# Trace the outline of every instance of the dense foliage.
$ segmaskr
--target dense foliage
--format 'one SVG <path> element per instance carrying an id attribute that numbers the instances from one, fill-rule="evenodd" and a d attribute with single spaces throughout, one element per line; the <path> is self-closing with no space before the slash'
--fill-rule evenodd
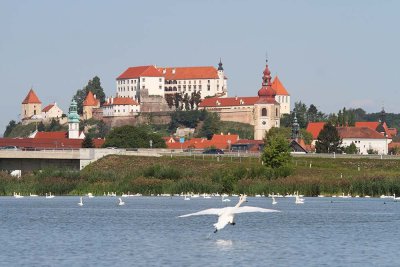
<path id="1" fill-rule="evenodd" d="M 165 148 L 166 146 L 165 142 L 162 138 L 162 136 L 157 133 L 149 132 L 146 127 L 136 126 L 124 126 L 118 127 L 112 129 L 108 135 L 106 136 L 106 140 L 103 147 L 133 148 L 150 148 L 150 146 L 154 148 Z"/>
<path id="2" fill-rule="evenodd" d="M 341 140 L 338 132 L 335 126 L 334 126 L 330 123 L 326 123 L 323 128 L 320 132 L 317 139 L 316 144 L 316 152 L 319 153 L 334 153 L 332 152 L 338 153 L 342 152 L 341 149 Z"/>
<path id="3" fill-rule="evenodd" d="M 83 141 L 82 142 L 82 148 L 94 148 L 95 146 L 92 139 L 89 135 L 86 135 Z"/>
<path id="4" fill-rule="evenodd" d="M 105 94 L 103 89 L 101 85 L 100 79 L 97 75 L 91 80 L 89 80 L 87 85 L 81 89 L 77 91 L 75 95 L 73 97 L 77 103 L 78 111 L 79 115 L 83 113 L 83 103 L 89 91 L 90 91 L 95 95 L 97 99 L 99 99 L 102 105 L 105 101 Z"/>
<path id="5" fill-rule="evenodd" d="M 271 133 L 268 132 L 265 139 L 265 145 L 264 150 L 261 157 L 263 162 L 265 166 L 275 169 L 288 165 L 291 160 L 290 149 L 288 139 L 285 135 L 281 134 Z"/>
<path id="6" fill-rule="evenodd" d="M 11 133 L 13 129 L 17 126 L 17 124 L 15 120 L 11 120 L 7 126 L 5 132 L 3 133 L 3 137 L 8 137 Z"/>

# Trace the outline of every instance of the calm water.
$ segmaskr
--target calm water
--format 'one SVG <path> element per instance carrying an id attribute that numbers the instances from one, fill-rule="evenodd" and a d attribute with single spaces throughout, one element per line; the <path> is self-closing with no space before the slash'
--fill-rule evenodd
<path id="1" fill-rule="evenodd" d="M 200 266 L 381 266 L 400 266 L 400 259 L 398 246 L 400 238 L 400 204 L 387 199 L 306 198 L 304 205 L 295 205 L 293 198 L 277 198 L 278 204 L 273 207 L 282 213 L 269 213 L 237 214 L 235 226 L 229 226 L 214 235 L 212 225 L 217 221 L 215 216 L 202 216 L 182 218 L 176 216 L 208 208 L 224 206 L 220 198 L 205 199 L 201 198 L 185 201 L 181 198 L 153 197 L 138 197 L 124 198 L 125 206 L 117 206 L 117 198 L 104 197 L 84 198 L 84 207 L 78 207 L 79 197 L 56 197 L 52 199 L 26 197 L 21 199 L 0 197 L 0 266 Z M 271 199 L 265 198 L 249 198 L 247 205 L 272 208 Z M 230 197 L 229 205 L 235 205 L 238 198 Z"/>

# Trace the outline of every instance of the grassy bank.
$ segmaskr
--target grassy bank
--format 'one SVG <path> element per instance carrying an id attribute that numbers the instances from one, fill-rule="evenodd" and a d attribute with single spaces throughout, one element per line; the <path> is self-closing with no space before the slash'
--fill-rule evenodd
<path id="1" fill-rule="evenodd" d="M 116 192 L 120 194 L 124 192 L 151 194 L 191 192 L 206 193 L 216 192 L 258 194 L 279 193 L 284 194 L 297 191 L 308 196 L 343 194 L 378 196 L 382 194 L 400 194 L 400 162 L 395 160 L 343 159 L 318 159 L 294 158 L 292 164 L 293 172 L 285 178 L 291 169 L 283 168 L 278 173 L 262 167 L 258 159 L 247 159 L 240 162 L 236 158 L 231 161 L 228 157 L 218 163 L 215 158 L 174 158 L 165 157 L 157 158 L 122 156 L 113 155 L 102 159 L 88 166 L 83 171 L 51 170 L 45 170 L 24 175 L 21 179 L 14 178 L 4 173 L 0 174 L 0 195 L 10 195 L 14 192 L 20 192 L 26 195 L 31 192 L 43 195 L 47 192 L 52 192 L 58 195 L 78 195 L 90 192 L 101 196 L 104 192 Z"/>

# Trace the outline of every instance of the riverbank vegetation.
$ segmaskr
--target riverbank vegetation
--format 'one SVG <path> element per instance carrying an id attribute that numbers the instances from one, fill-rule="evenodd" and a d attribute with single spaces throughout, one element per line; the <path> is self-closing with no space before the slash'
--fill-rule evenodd
<path id="1" fill-rule="evenodd" d="M 159 158 L 111 155 L 91 164 L 81 171 L 56 170 L 51 169 L 24 174 L 20 180 L 5 173 L 0 173 L 0 195 L 10 195 L 14 192 L 20 192 L 25 195 L 32 193 L 43 195 L 49 191 L 57 195 L 81 195 L 91 192 L 97 195 L 101 195 L 105 192 L 115 192 L 119 195 L 123 192 L 140 193 L 148 195 L 165 193 L 176 194 L 183 192 L 206 193 L 245 193 L 250 195 L 276 193 L 285 194 L 297 191 L 307 196 L 352 194 L 350 195 L 371 196 L 390 195 L 395 194 L 400 196 L 400 166 L 398 160 L 390 160 L 314 158 L 293 158 L 290 165 L 274 169 L 263 166 L 259 158 L 247 158 L 227 157 L 223 158 L 198 156 L 186 157 L 163 157 Z"/>

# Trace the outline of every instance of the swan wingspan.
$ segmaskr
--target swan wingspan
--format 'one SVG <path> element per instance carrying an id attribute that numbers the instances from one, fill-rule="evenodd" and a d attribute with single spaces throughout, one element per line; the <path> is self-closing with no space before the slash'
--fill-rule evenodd
<path id="1" fill-rule="evenodd" d="M 179 216 L 180 218 L 185 217 L 201 215 L 219 215 L 226 209 L 224 208 L 210 208 L 212 209 L 208 209 L 193 213 Z"/>
<path id="2" fill-rule="evenodd" d="M 248 206 L 242 206 L 244 207 L 239 207 L 234 210 L 233 213 L 238 214 L 236 213 L 241 213 L 258 212 L 280 212 L 280 211 L 272 209 L 268 209 L 256 207 Z"/>

